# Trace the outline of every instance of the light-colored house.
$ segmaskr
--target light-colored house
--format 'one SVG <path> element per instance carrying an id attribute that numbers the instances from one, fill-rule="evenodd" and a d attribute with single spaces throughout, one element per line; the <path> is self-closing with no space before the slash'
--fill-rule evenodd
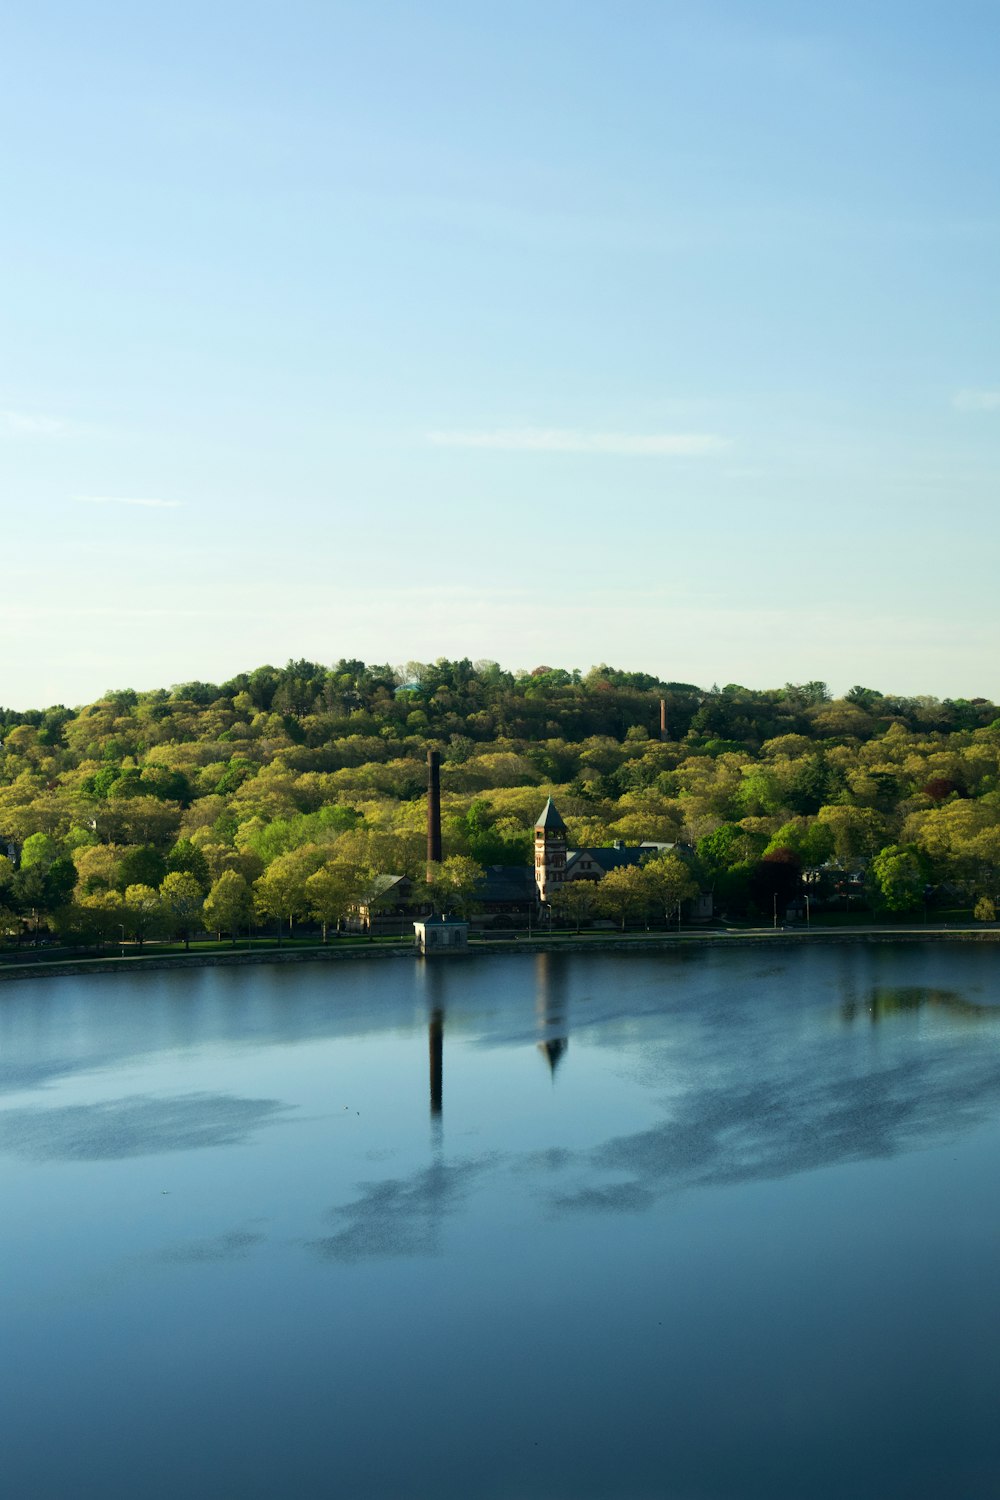
<path id="1" fill-rule="evenodd" d="M 418 953 L 425 955 L 430 952 L 457 951 L 468 949 L 469 922 L 461 919 L 444 916 L 429 916 L 413 922 L 416 949 Z"/>

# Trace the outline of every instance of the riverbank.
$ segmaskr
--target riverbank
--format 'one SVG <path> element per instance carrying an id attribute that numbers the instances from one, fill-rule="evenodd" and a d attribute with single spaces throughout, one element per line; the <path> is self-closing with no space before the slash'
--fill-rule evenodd
<path id="1" fill-rule="evenodd" d="M 464 956 L 497 953 L 667 951 L 720 946 L 789 947 L 867 943 L 957 942 L 1000 943 L 1000 927 L 923 926 L 903 927 L 897 925 L 881 927 L 865 926 L 819 929 L 731 929 L 669 933 L 593 933 L 517 936 L 506 938 L 473 937 Z M 142 954 L 0 961 L 0 981 L 91 974 L 124 974 L 150 970 L 278 964 L 342 962 L 416 958 L 414 944 L 408 938 L 324 945 Z M 452 962 L 459 954 L 439 955 L 433 961 Z"/>

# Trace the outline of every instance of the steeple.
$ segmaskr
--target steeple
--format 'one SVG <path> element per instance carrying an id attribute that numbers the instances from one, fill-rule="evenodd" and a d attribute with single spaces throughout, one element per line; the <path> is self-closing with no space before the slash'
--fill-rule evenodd
<path id="1" fill-rule="evenodd" d="M 550 900 L 552 893 L 562 885 L 565 876 L 567 848 L 566 839 L 566 826 L 550 796 L 535 826 L 534 850 L 535 854 L 535 874 L 539 900 L 544 903 Z"/>
<path id="2" fill-rule="evenodd" d="M 535 829 L 561 829 L 565 834 L 566 826 L 553 801 L 551 795 L 547 800 L 542 812 L 535 824 Z"/>
<path id="3" fill-rule="evenodd" d="M 568 1048 L 565 979 L 565 974 L 560 961 L 548 953 L 537 953 L 535 957 L 536 999 L 536 1013 L 540 1039 L 537 1044 L 549 1067 L 553 1080 L 559 1063 Z"/>

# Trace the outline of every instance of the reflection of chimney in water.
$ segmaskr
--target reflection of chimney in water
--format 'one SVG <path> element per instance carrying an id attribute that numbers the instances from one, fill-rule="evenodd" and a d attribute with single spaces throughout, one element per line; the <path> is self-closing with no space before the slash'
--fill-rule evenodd
<path id="1" fill-rule="evenodd" d="M 543 1039 L 537 1043 L 539 1050 L 547 1060 L 553 1080 L 558 1065 L 568 1048 L 566 1005 L 562 970 L 557 958 L 553 954 L 541 953 L 536 955 L 536 1016 Z"/>
<path id="2" fill-rule="evenodd" d="M 431 866 L 441 863 L 442 853 L 440 788 L 440 753 L 435 750 L 428 750 L 427 755 L 428 786 L 427 801 L 427 848 L 428 880 L 432 875 Z"/>
<path id="3" fill-rule="evenodd" d="M 429 1068 L 430 1090 L 430 1112 L 432 1116 L 440 1116 L 443 1111 L 443 1055 L 444 1011 L 436 1008 L 431 1014 L 429 1025 Z"/>

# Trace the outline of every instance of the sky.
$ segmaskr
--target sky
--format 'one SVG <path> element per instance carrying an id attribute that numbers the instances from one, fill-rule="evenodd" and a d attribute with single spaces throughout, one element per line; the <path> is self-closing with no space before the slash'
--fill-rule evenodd
<path id="1" fill-rule="evenodd" d="M 1000 697 L 997 495 L 1000 491 L 1000 92 L 1000 10 L 993 1 L 844 0 L 835 7 L 765 0 L 504 0 L 358 0 L 172 0 L 171 5 L 41 0 L 4 11 L 0 105 L 0 702 L 15 708 L 87 702 L 107 689 L 223 679 L 267 661 L 494 659 L 509 667 L 613 665 L 681 681 L 767 687 L 822 677 L 838 693 L 858 682 L 888 692 Z"/>

